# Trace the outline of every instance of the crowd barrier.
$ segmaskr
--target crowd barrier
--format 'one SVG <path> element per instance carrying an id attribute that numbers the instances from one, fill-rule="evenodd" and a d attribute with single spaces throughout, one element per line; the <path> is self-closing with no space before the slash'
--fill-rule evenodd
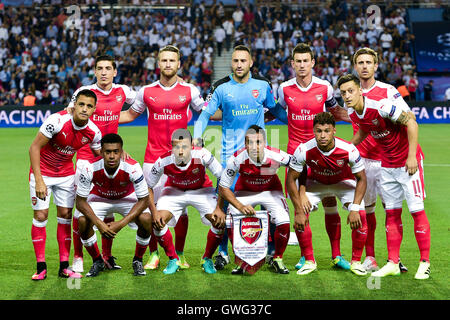
<path id="1" fill-rule="evenodd" d="M 49 115 L 64 109 L 64 105 L 40 105 L 32 107 L 26 107 L 18 105 L 0 107 L 0 127 L 39 127 Z M 415 101 L 408 103 L 415 115 L 418 123 L 450 123 L 450 101 L 434 102 Z M 126 126 L 147 126 L 147 113 L 143 113 L 134 121 Z M 194 112 L 190 116 L 189 125 L 193 125 L 198 117 L 198 113 Z M 271 125 L 283 124 L 279 121 L 275 120 L 266 124 Z M 210 125 L 221 125 L 221 121 L 210 121 Z"/>

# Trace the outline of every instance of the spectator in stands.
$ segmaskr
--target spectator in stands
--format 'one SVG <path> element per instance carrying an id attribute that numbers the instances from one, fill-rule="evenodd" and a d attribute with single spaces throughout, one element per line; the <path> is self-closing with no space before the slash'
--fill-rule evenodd
<path id="1" fill-rule="evenodd" d="M 226 50 L 229 51 L 231 47 L 232 39 L 234 32 L 234 25 L 233 20 L 231 16 L 230 16 L 223 22 L 222 27 L 224 28 L 226 36 L 225 41 Z"/>
<path id="2" fill-rule="evenodd" d="M 215 30 L 214 33 L 214 39 L 216 44 L 217 52 L 217 53 L 220 58 L 222 51 L 223 45 L 223 41 L 224 43 L 226 37 L 226 33 L 222 25 L 220 23 Z"/>
<path id="3" fill-rule="evenodd" d="M 56 76 L 60 86 L 60 100 L 66 102 L 71 97 L 63 92 L 70 92 L 83 83 L 91 84 L 94 79 L 84 67 L 97 55 L 106 53 L 114 55 L 119 63 L 118 82 L 133 81 L 135 87 L 158 77 L 158 71 L 152 62 L 154 57 L 150 53 L 156 53 L 161 45 L 169 43 L 183 48 L 183 63 L 180 74 L 197 83 L 201 89 L 210 88 L 203 83 L 212 81 L 211 65 L 214 54 L 214 18 L 219 24 L 219 19 L 227 16 L 226 11 L 223 16 L 220 2 L 213 11 L 202 2 L 182 10 L 125 11 L 121 9 L 112 11 L 107 10 L 81 11 L 81 28 L 66 28 L 61 22 L 67 17 L 61 4 L 54 1 L 51 5 L 32 11 L 22 7 L 16 7 L 14 12 L 7 7 L 0 19 L 0 80 L 5 93 L 15 88 L 19 72 L 23 72 L 29 88 L 35 88 L 37 103 L 46 98 L 50 78 Z M 272 65 L 277 65 L 285 77 L 293 72 L 288 57 L 294 45 L 302 41 L 309 42 L 313 46 L 316 56 L 316 65 L 314 71 L 316 75 L 334 78 L 347 69 L 350 54 L 359 47 L 368 45 L 378 52 L 381 58 L 376 78 L 394 85 L 396 81 L 416 72 L 411 56 L 414 38 L 405 25 L 407 11 L 393 4 L 381 5 L 383 32 L 376 28 L 367 29 L 365 9 L 362 4 L 355 3 L 350 7 L 335 1 L 316 7 L 308 7 L 279 11 L 274 7 L 254 7 L 244 2 L 245 14 L 239 3 L 229 20 L 234 28 L 231 32 L 220 21 L 226 32 L 226 45 L 243 43 L 255 49 L 254 70 L 269 78 L 273 71 Z M 9 96 L 14 100 L 24 92 L 17 90 Z M 268 41 L 269 50 L 264 50 L 265 42 L 271 32 L 273 40 Z M 413 99 L 415 95 L 406 80 L 405 83 Z M 193 73 L 199 68 L 201 72 L 196 78 Z M 132 0 L 140 4 L 144 2 L 137 0 Z M 94 1 L 98 5 L 104 1 Z"/>
<path id="4" fill-rule="evenodd" d="M 433 80 L 429 80 L 428 83 L 423 86 L 424 96 L 424 100 L 427 101 L 432 101 L 433 91 L 433 86 L 434 82 Z"/>
<path id="5" fill-rule="evenodd" d="M 36 105 L 36 97 L 33 95 L 31 91 L 28 91 L 26 95 L 24 96 L 23 101 L 23 105 L 26 107 L 31 107 Z"/>
<path id="6" fill-rule="evenodd" d="M 238 6 L 233 13 L 232 16 L 234 23 L 235 29 L 238 29 L 242 22 L 243 21 L 244 13 L 241 8 L 242 7 Z"/>

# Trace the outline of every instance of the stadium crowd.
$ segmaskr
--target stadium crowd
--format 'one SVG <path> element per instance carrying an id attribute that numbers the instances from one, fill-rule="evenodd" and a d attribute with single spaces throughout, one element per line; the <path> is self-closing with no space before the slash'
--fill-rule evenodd
<path id="1" fill-rule="evenodd" d="M 182 66 L 180 74 L 185 80 L 196 85 L 204 97 L 208 93 L 212 79 L 214 54 L 221 51 L 223 42 L 228 49 L 231 45 L 244 44 L 253 48 L 254 71 L 270 79 L 275 89 L 282 82 L 294 76 L 290 63 L 290 55 L 297 42 L 311 43 L 316 55 L 315 75 L 335 85 L 339 76 L 351 70 L 351 54 L 361 47 L 368 46 L 374 49 L 382 58 L 375 78 L 398 87 L 405 84 L 410 99 L 414 100 L 418 81 L 412 56 L 414 36 L 408 31 L 406 10 L 388 2 L 382 9 L 382 28 L 368 29 L 362 5 L 349 5 L 345 2 L 334 1 L 321 7 L 312 7 L 284 10 L 240 4 L 228 11 L 221 2 L 213 1 L 213 6 L 205 6 L 203 2 L 181 10 L 149 9 L 126 9 L 112 12 L 108 9 L 99 8 L 100 1 L 89 1 L 89 8 L 81 12 L 80 21 L 74 20 L 65 8 L 69 4 L 53 1 L 35 1 L 32 7 L 0 7 L 0 105 L 22 104 L 25 96 L 30 95 L 35 96 L 37 104 L 67 103 L 77 87 L 95 82 L 92 66 L 96 56 L 105 53 L 114 56 L 118 64 L 117 83 L 126 83 L 136 90 L 142 86 L 158 79 L 159 70 L 155 60 L 159 47 L 169 44 L 177 45 L 182 53 Z M 152 1 L 127 1 L 132 4 L 151 4 Z"/>

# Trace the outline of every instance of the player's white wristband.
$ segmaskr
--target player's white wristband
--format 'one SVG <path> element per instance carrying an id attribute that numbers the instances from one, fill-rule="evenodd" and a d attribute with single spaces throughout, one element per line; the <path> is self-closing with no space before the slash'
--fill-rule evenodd
<path id="1" fill-rule="evenodd" d="M 349 205 L 349 211 L 354 211 L 359 212 L 360 208 L 360 205 L 352 203 L 352 204 Z"/>

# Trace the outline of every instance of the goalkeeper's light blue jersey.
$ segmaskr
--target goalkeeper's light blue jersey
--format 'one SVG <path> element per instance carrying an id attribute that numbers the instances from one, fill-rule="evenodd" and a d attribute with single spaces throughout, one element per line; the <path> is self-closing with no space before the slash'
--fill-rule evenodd
<path id="1" fill-rule="evenodd" d="M 203 108 L 202 115 L 194 126 L 194 138 L 201 137 L 210 116 L 216 112 L 219 107 L 222 111 L 222 149 L 221 162 L 224 167 L 228 158 L 245 145 L 245 131 L 252 125 L 257 125 L 264 128 L 264 108 L 273 109 L 276 105 L 271 85 L 267 79 L 257 76 L 250 76 L 249 80 L 245 83 L 237 83 L 230 74 L 215 83 L 207 99 L 207 105 Z"/>

